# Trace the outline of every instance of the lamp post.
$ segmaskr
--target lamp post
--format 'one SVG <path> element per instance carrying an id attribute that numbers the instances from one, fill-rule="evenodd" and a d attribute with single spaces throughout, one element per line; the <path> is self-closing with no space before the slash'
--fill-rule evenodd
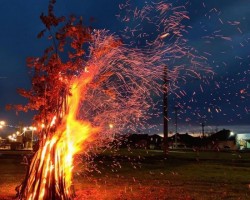
<path id="1" fill-rule="evenodd" d="M 202 138 L 206 137 L 205 136 L 204 127 L 205 127 L 205 123 L 203 122 L 201 123 L 202 129 Z"/>
<path id="2" fill-rule="evenodd" d="M 175 111 L 175 148 L 177 148 L 177 139 L 178 125 L 177 127 L 178 113 L 177 112 L 179 107 L 177 106 L 174 107 Z"/>
<path id="3" fill-rule="evenodd" d="M 31 131 L 31 148 L 33 148 L 33 141 L 34 135 L 34 131 L 38 130 L 37 129 L 36 127 L 31 126 L 29 127 L 28 128 L 26 127 L 23 128 L 24 133 L 23 131 L 25 137 L 27 135 L 25 134 L 27 131 Z"/>
<path id="4" fill-rule="evenodd" d="M 34 135 L 34 131 L 38 130 L 36 129 L 38 128 L 32 126 L 28 128 L 31 130 L 32 137 L 31 135 L 31 147 L 33 150 L 33 141 Z"/>
<path id="5" fill-rule="evenodd" d="M 111 135 L 112 139 L 111 137 L 112 141 L 115 139 L 115 133 L 113 132 L 114 124 L 110 123 L 109 122 L 109 127 Z"/>
<path id="6" fill-rule="evenodd" d="M 23 148 L 26 148 L 27 147 L 26 143 L 27 145 L 26 134 L 25 133 L 27 129 L 25 126 L 23 129 L 23 134 L 22 132 L 23 138 L 22 136 L 23 140 L 22 138 L 23 144 Z"/>
<path id="7" fill-rule="evenodd" d="M 163 71 L 163 148 L 164 154 L 167 154 L 168 152 L 168 88 L 167 84 L 168 84 L 167 70 L 167 66 L 165 64 Z"/>

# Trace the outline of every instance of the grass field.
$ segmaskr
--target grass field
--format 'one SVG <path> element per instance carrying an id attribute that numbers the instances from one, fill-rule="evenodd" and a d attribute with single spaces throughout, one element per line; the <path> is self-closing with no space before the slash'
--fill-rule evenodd
<path id="1" fill-rule="evenodd" d="M 200 200 L 229 199 L 250 199 L 250 153 L 230 152 L 205 152 L 183 151 L 171 151 L 166 157 L 159 151 L 132 150 L 134 151 L 120 150 L 122 151 L 108 152 L 102 153 L 88 164 L 88 169 L 86 172 L 86 165 L 80 164 L 75 168 L 74 179 L 74 186 L 77 195 L 76 200 L 86 199 L 91 200 L 108 200 L 143 199 L 147 200 L 160 199 Z M 25 167 L 20 165 L 21 157 L 4 157 L 0 156 L 0 170 L 1 174 L 0 181 L 0 199 L 12 199 L 15 195 L 15 186 L 19 184 L 25 172 Z"/>

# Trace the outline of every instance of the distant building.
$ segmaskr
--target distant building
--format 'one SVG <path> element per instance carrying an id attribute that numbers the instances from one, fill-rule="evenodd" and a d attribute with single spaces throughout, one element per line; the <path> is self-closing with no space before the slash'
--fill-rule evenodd
<path id="1" fill-rule="evenodd" d="M 160 136 L 156 134 L 152 135 L 149 135 L 148 138 L 149 148 L 152 149 L 158 149 L 158 150 L 162 149 L 163 143 L 163 137 Z"/>
<path id="2" fill-rule="evenodd" d="M 168 142 L 169 148 L 188 149 L 196 148 L 200 149 L 209 150 L 245 150 L 250 149 L 250 133 L 240 134 L 235 134 L 228 130 L 223 129 L 207 137 L 194 137 L 188 134 L 189 133 L 183 134 L 177 134 L 172 136 L 168 138 Z M 124 136 L 117 141 L 122 141 L 116 144 L 121 147 L 126 147 L 128 146 L 132 148 L 149 149 L 156 149 L 161 150 L 163 146 L 163 137 L 156 134 L 155 135 L 141 134 L 129 134 Z"/>
<path id="3" fill-rule="evenodd" d="M 169 147 L 172 148 L 179 148 L 177 149 L 186 148 L 193 148 L 198 147 L 199 149 L 202 145 L 203 147 L 202 139 L 199 137 L 194 137 L 188 134 L 189 133 L 184 134 L 180 134 L 178 133 L 170 137 L 169 138 Z"/>
<path id="4" fill-rule="evenodd" d="M 224 129 L 220 131 L 216 133 L 215 133 L 205 139 L 207 140 L 206 144 L 207 143 L 206 147 L 209 149 L 218 150 L 237 150 L 236 141 L 235 142 L 235 137 L 230 130 L 226 130 Z"/>
<path id="5" fill-rule="evenodd" d="M 235 137 L 236 141 L 236 145 L 239 150 L 245 150 L 249 149 L 250 151 L 250 133 L 238 133 L 238 135 L 237 133 Z"/>
<path id="6" fill-rule="evenodd" d="M 128 136 L 127 141 L 130 147 L 135 148 L 147 148 L 147 149 L 149 148 L 148 141 L 148 134 L 132 134 Z"/>
<path id="7" fill-rule="evenodd" d="M 162 149 L 163 141 L 163 137 L 160 136 L 156 134 L 152 135 L 144 134 L 129 134 L 119 139 L 122 139 L 122 142 L 117 146 L 124 147 L 130 146 L 131 148 L 148 149 Z"/>

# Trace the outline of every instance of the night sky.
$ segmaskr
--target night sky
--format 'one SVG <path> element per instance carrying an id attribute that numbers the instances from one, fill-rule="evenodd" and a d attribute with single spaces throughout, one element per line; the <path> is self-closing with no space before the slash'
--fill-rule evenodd
<path id="1" fill-rule="evenodd" d="M 170 106 L 169 110 L 170 114 L 170 131 L 174 131 L 174 114 L 173 108 L 178 104 L 183 106 L 178 111 L 179 132 L 200 132 L 200 123 L 205 122 L 207 131 L 211 131 L 217 128 L 228 128 L 237 132 L 250 132 L 250 93 L 250 44 L 250 0 L 244 0 L 237 1 L 233 0 L 206 0 L 204 1 L 192 1 L 186 4 L 186 8 L 189 13 L 190 20 L 187 20 L 183 23 L 188 27 L 188 33 L 184 36 L 189 40 L 188 44 L 197 49 L 200 55 L 206 56 L 208 64 L 213 70 L 215 74 L 205 80 L 190 80 L 187 84 L 179 83 L 180 89 L 175 92 L 179 95 L 174 94 L 170 94 L 169 100 Z M 0 120 L 4 120 L 11 125 L 15 125 L 19 122 L 29 125 L 31 123 L 32 113 L 26 114 L 19 113 L 17 116 L 15 111 L 5 111 L 5 104 L 20 104 L 25 103 L 25 99 L 19 96 L 16 91 L 17 88 L 29 88 L 30 84 L 30 79 L 25 62 L 26 58 L 30 56 L 38 56 L 42 55 L 43 51 L 49 44 L 45 39 L 37 39 L 37 34 L 44 28 L 39 18 L 40 14 L 47 11 L 47 1 L 22 0 L 0 0 L 0 11 L 1 15 L 0 22 L 0 107 Z M 95 22 L 91 25 L 95 28 L 104 28 L 119 35 L 123 25 L 116 16 L 119 12 L 119 3 L 124 1 L 114 0 L 95 0 L 91 1 L 87 0 L 58 0 L 55 9 L 55 14 L 67 16 L 71 14 L 78 16 L 83 16 L 87 24 L 90 17 L 95 17 Z M 159 117 L 153 120 L 157 125 L 158 129 L 151 131 L 160 133 L 162 129 L 161 127 L 162 119 Z M 178 1 L 178 5 L 183 5 L 185 1 Z M 141 3 L 134 3 L 139 5 L 144 1 L 137 1 Z"/>

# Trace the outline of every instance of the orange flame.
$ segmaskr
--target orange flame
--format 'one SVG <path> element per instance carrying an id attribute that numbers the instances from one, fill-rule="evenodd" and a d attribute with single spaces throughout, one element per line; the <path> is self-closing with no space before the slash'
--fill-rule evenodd
<path id="1" fill-rule="evenodd" d="M 99 131 L 99 128 L 92 127 L 91 123 L 77 119 L 77 116 L 80 103 L 84 98 L 87 90 L 86 85 L 90 83 L 98 69 L 97 67 L 89 67 L 88 71 L 83 73 L 79 78 L 76 78 L 72 81 L 71 94 L 68 98 L 68 112 L 62 119 L 61 123 L 53 134 L 46 136 L 43 148 L 37 152 L 31 164 L 30 175 L 35 177 L 30 178 L 28 184 L 27 199 L 31 200 L 38 199 L 48 199 L 48 195 L 46 196 L 51 185 L 55 184 L 55 193 L 61 195 L 63 189 L 66 197 L 71 195 L 73 160 L 74 155 L 84 148 L 84 142 L 91 140 L 95 134 Z M 54 126 L 57 122 L 54 116 L 50 123 L 50 127 Z M 32 169 L 35 165 L 37 168 L 34 173 Z M 37 174 L 40 174 L 40 179 L 36 180 Z M 35 160 L 39 160 L 38 164 Z M 63 187 L 60 186 L 62 183 Z"/>

